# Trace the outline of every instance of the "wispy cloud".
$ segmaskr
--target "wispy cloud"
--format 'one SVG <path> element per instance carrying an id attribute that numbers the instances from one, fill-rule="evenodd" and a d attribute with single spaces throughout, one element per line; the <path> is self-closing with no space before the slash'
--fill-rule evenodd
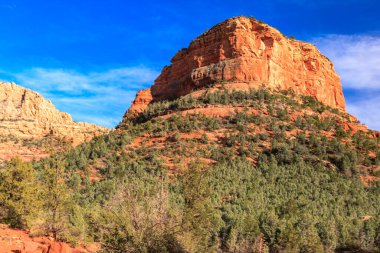
<path id="1" fill-rule="evenodd" d="M 322 52 L 326 54 L 334 63 L 337 70 L 340 74 L 345 88 L 356 89 L 380 89 L 380 36 L 360 36 L 330 35 L 325 37 L 316 39 L 314 41 L 318 46 Z"/>
<path id="2" fill-rule="evenodd" d="M 380 107 L 379 103 L 380 101 L 380 92 L 377 92 L 377 93 L 370 95 L 365 96 L 361 96 L 361 98 L 357 100 L 350 101 L 347 106 L 348 111 L 359 118 L 360 120 L 369 125 L 370 128 L 373 129 L 380 131 L 380 111 L 379 113 Z"/>
<path id="3" fill-rule="evenodd" d="M 9 80 L 36 91 L 40 93 L 52 101 L 58 108 L 71 114 L 75 120 L 90 122 L 109 127 L 113 127 L 120 121 L 123 114 L 130 104 L 134 97 L 137 90 L 151 85 L 159 73 L 155 70 L 142 66 L 137 67 L 119 68 L 111 69 L 101 72 L 81 73 L 73 70 L 59 69 L 34 68 L 20 73 L 6 73 Z"/>
<path id="4" fill-rule="evenodd" d="M 338 73 L 340 74 L 347 102 L 347 107 L 348 111 L 356 116 L 363 122 L 367 124 L 370 128 L 380 130 L 380 108 L 379 104 L 380 98 L 380 36 L 374 35 L 329 35 L 312 40 L 324 54 L 332 60 Z"/>

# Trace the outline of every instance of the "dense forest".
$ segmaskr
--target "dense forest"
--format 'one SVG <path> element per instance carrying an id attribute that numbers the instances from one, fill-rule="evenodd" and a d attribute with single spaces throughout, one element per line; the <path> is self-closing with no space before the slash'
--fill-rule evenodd
<path id="1" fill-rule="evenodd" d="M 380 252 L 380 182 L 362 180 L 366 177 L 378 177 L 380 162 L 379 137 L 365 131 L 349 132 L 341 122 L 352 122 L 348 115 L 323 105 L 312 98 L 296 96 L 290 92 L 274 93 L 261 89 L 244 92 L 222 90 L 199 97 L 187 96 L 178 100 L 153 103 L 146 111 L 134 120 L 122 122 L 116 130 L 106 135 L 97 137 L 90 142 L 40 161 L 28 163 L 15 159 L 3 165 L 0 171 L 0 221 L 17 228 L 29 229 L 32 235 L 50 234 L 57 239 L 74 244 L 81 241 L 100 241 L 103 252 L 346 252 Z M 184 115 L 181 112 L 194 108 L 214 108 L 228 105 L 241 109 L 230 117 L 212 117 L 200 114 Z"/>

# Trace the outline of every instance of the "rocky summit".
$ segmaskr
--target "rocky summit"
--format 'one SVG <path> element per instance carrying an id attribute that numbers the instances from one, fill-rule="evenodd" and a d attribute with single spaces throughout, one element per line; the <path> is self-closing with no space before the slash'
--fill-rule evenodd
<path id="1" fill-rule="evenodd" d="M 17 156 L 29 160 L 34 159 L 48 155 L 46 147 L 43 143 L 44 140 L 51 139 L 60 140 L 68 144 L 75 146 L 85 141 L 88 141 L 95 136 L 109 132 L 106 128 L 82 122 L 78 123 L 74 122 L 70 115 L 59 111 L 51 102 L 35 92 L 12 83 L 0 82 L 0 136 L 1 140 L 0 149 L 0 160 L 6 160 Z"/>
<path id="2" fill-rule="evenodd" d="M 345 102 L 339 77 L 335 71 L 332 62 L 326 57 L 312 44 L 288 38 L 276 29 L 253 18 L 241 17 L 235 17 L 218 24 L 192 41 L 188 47 L 181 50 L 172 58 L 170 67 L 166 65 L 150 90 L 151 96 L 148 89 L 137 94 L 136 101 L 126 116 L 130 115 L 141 110 L 142 106 L 149 104 L 149 100 L 158 101 L 178 98 L 189 93 L 194 90 L 216 83 L 230 84 L 231 89 L 244 89 L 264 87 L 274 91 L 291 89 L 297 94 L 312 96 L 324 104 L 345 111 Z"/>

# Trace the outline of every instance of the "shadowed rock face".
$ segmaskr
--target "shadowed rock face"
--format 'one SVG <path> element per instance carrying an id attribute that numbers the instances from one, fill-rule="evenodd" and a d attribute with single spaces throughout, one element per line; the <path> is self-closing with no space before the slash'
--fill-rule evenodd
<path id="1" fill-rule="evenodd" d="M 38 140 L 45 137 L 51 137 L 63 139 L 74 146 L 91 139 L 95 136 L 108 132 L 106 128 L 82 122 L 78 123 L 74 122 L 69 114 L 57 110 L 52 103 L 34 91 L 24 88 L 13 83 L 6 83 L 0 82 L 0 137 L 2 141 L 0 143 L 0 160 L 7 160 L 15 156 L 18 156 L 27 160 L 47 156 L 40 150 L 36 150 L 37 147 L 26 147 L 21 144 L 22 140 Z"/>
<path id="2" fill-rule="evenodd" d="M 274 90 L 284 90 L 291 89 L 298 94 L 314 96 L 318 101 L 335 108 L 345 111 L 345 102 L 339 77 L 335 71 L 332 63 L 311 44 L 290 39 L 284 36 L 277 30 L 252 18 L 239 17 L 229 19 L 217 25 L 191 42 L 189 47 L 178 52 L 171 60 L 172 66 L 166 66 L 151 88 L 151 93 L 154 101 L 177 98 L 187 94 L 193 90 L 216 82 L 235 83 L 247 83 L 250 87 L 255 88 L 262 86 Z"/>

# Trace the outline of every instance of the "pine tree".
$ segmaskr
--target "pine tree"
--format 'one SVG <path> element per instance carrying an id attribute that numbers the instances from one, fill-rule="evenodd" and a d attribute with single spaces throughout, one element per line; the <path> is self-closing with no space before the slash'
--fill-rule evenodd
<path id="1" fill-rule="evenodd" d="M 51 164 L 46 163 L 44 168 L 42 172 L 43 192 L 42 194 L 43 198 L 44 221 L 44 228 L 47 233 L 51 233 L 54 238 L 56 239 L 60 237 L 60 235 L 67 231 L 68 227 L 71 201 L 71 191 L 66 184 L 66 175 L 64 163 L 58 160 Z"/>
<path id="2" fill-rule="evenodd" d="M 181 227 L 182 229 L 182 243 L 188 247 L 194 242 L 193 250 L 196 252 L 208 252 L 215 246 L 213 240 L 212 240 L 218 228 L 216 211 L 212 206 L 210 202 L 211 190 L 208 179 L 207 172 L 204 168 L 204 165 L 198 161 L 190 165 L 190 167 L 180 179 L 182 186 L 182 192 L 184 200 L 182 223 Z M 190 252 L 193 252 L 189 249 Z"/>
<path id="3" fill-rule="evenodd" d="M 22 162 L 20 159 L 13 159 L 4 166 L 0 171 L 0 219 L 13 227 L 24 228 L 30 227 L 36 217 L 40 204 L 38 184 L 36 181 L 35 172 L 31 164 Z"/>

